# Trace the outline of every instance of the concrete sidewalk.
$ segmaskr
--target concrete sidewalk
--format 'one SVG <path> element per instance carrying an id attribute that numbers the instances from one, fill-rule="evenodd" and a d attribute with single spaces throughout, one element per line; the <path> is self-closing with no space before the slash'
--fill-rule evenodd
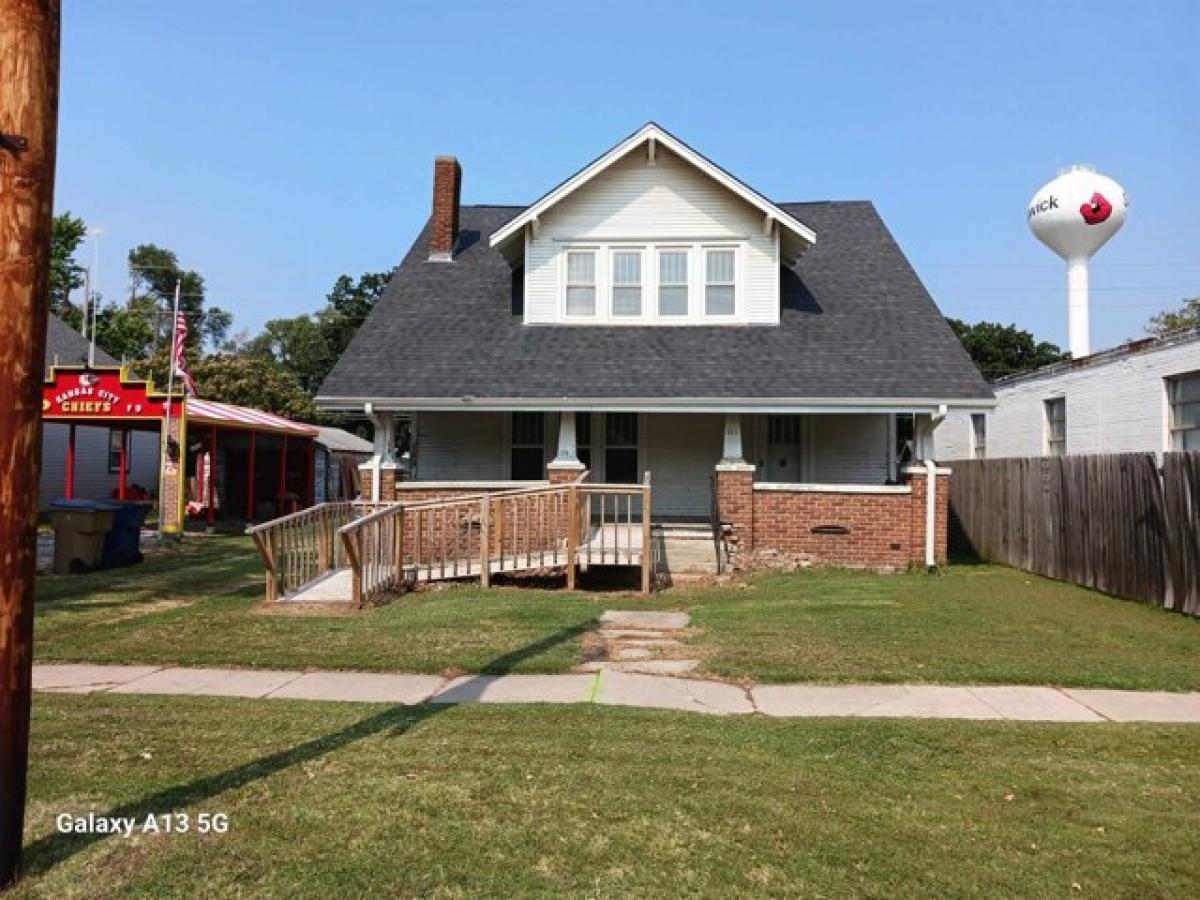
<path id="1" fill-rule="evenodd" d="M 179 695 L 421 704 L 506 703 L 587 703 L 688 711 L 722 715 L 758 713 L 774 717 L 884 717 L 1071 722 L 1119 722 L 1200 723 L 1200 693 L 1147 692 L 1018 686 L 872 685 L 770 685 L 745 688 L 716 681 L 609 671 L 555 675 L 466 676 L 452 679 L 420 674 L 346 672 L 315 672 L 76 664 L 39 664 L 34 667 L 34 690 L 49 692 Z"/>

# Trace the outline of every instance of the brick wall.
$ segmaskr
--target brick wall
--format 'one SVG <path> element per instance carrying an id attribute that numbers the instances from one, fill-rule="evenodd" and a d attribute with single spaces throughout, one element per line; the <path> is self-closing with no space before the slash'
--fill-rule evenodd
<path id="1" fill-rule="evenodd" d="M 726 531 L 731 559 L 735 561 L 748 558 L 754 551 L 754 469 L 750 467 L 737 467 L 717 466 L 715 481 L 716 499 L 719 522 L 730 527 Z"/>
<path id="2" fill-rule="evenodd" d="M 733 565 L 743 566 L 772 557 L 798 558 L 815 564 L 893 570 L 924 564 L 926 476 L 923 469 L 911 471 L 907 491 L 872 492 L 807 489 L 778 490 L 753 485 L 753 471 L 717 469 L 718 518 L 726 527 Z M 938 474 L 936 559 L 940 564 L 946 560 L 949 474 Z"/>
<path id="3" fill-rule="evenodd" d="M 381 467 L 380 473 L 381 487 L 380 500 L 384 501 L 396 499 L 396 484 L 402 481 L 403 473 L 394 466 Z M 360 495 L 362 499 L 368 500 L 372 499 L 372 488 L 374 476 L 374 471 L 370 464 L 365 464 L 359 467 L 360 481 Z"/>
<path id="4" fill-rule="evenodd" d="M 754 546 L 759 550 L 769 550 L 806 557 L 823 564 L 878 569 L 905 569 L 912 559 L 911 493 L 889 493 L 787 492 L 757 489 L 754 493 Z"/>

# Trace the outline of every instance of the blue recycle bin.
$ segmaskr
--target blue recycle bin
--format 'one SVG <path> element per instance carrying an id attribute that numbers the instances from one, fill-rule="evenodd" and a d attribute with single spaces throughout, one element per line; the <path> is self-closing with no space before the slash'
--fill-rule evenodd
<path id="1" fill-rule="evenodd" d="M 140 563 L 143 558 L 140 548 L 140 533 L 150 507 L 150 503 L 139 501 L 106 501 L 98 501 L 99 508 L 113 511 L 113 523 L 104 540 L 102 562 L 103 568 L 120 567 Z"/>

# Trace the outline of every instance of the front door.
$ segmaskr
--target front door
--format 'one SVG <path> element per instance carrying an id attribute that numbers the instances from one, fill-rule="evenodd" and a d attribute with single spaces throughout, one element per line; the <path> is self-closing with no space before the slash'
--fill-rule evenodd
<path id="1" fill-rule="evenodd" d="M 769 416 L 767 422 L 766 456 L 764 462 L 764 472 L 765 480 L 772 482 L 796 483 L 802 481 L 801 470 L 801 454 L 802 450 L 801 431 L 802 419 L 798 416 Z"/>

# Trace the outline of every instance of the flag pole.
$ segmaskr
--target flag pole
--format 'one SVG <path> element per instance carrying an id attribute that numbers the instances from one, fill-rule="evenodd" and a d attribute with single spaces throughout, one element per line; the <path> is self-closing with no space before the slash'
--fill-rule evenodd
<path id="1" fill-rule="evenodd" d="M 174 291 L 173 312 L 170 326 L 171 332 L 171 340 L 169 352 L 169 368 L 163 437 L 160 456 L 159 499 L 159 534 L 163 536 L 166 517 L 162 507 L 167 474 L 167 466 L 170 456 L 170 431 L 173 396 L 175 361 L 175 346 L 177 338 L 176 328 L 181 288 L 181 280 L 177 278 Z M 184 465 L 184 453 L 181 445 L 178 465 Z M 179 478 L 181 490 L 183 479 Z"/>

